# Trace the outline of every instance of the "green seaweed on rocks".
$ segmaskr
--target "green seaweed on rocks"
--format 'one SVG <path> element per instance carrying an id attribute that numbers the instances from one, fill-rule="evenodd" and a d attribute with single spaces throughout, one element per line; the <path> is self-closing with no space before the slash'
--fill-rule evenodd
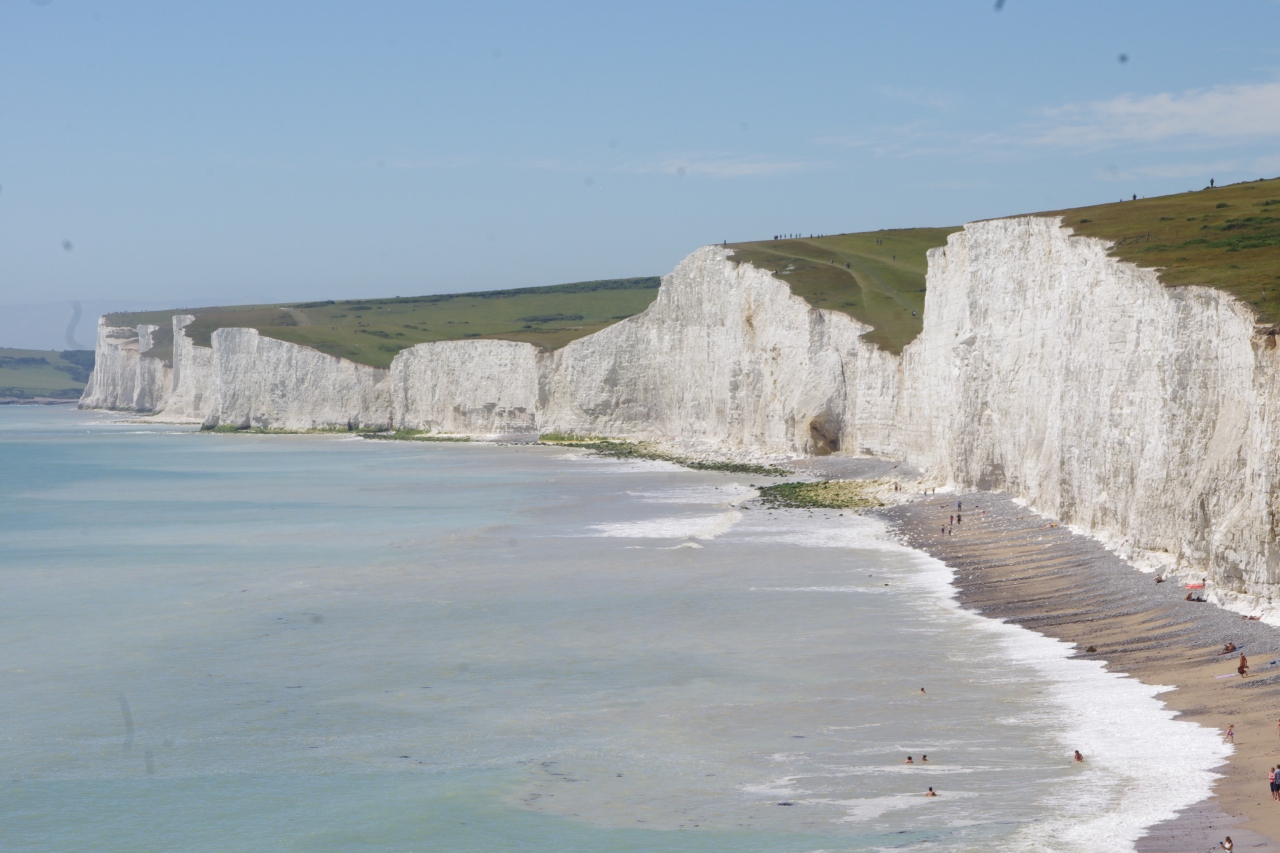
<path id="1" fill-rule="evenodd" d="M 370 439 L 385 440 L 414 441 L 443 442 L 468 442 L 472 441 L 471 437 L 460 435 L 449 435 L 432 433 L 428 431 L 407 429 L 400 430 L 362 433 L 362 437 Z"/>
<path id="2" fill-rule="evenodd" d="M 884 505 L 875 495 L 875 490 L 885 485 L 883 481 L 873 480 L 827 480 L 814 482 L 790 482 L 758 487 L 761 501 L 766 506 L 778 508 L 815 508 L 865 510 L 880 507 Z"/>
<path id="3" fill-rule="evenodd" d="M 547 433 L 539 436 L 539 443 L 558 446 L 582 448 L 592 450 L 596 456 L 621 459 L 642 459 L 670 462 L 690 469 L 775 477 L 789 476 L 792 472 L 777 466 L 727 461 L 697 459 L 669 453 L 658 449 L 649 443 L 631 442 L 592 436 L 579 436 L 563 433 Z"/>

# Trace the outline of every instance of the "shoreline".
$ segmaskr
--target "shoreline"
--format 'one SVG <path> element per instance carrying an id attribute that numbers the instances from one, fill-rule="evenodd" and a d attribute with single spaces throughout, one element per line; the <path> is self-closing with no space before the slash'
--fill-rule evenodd
<path id="1" fill-rule="evenodd" d="M 1267 662 L 1280 659 L 1280 630 L 1210 604 L 1183 601 L 1186 591 L 1177 580 L 1155 585 L 1154 575 L 1140 572 L 1092 539 L 1073 532 L 999 494 L 975 492 L 930 496 L 868 513 L 885 521 L 896 539 L 943 562 L 953 570 L 957 601 L 965 609 L 1076 645 L 1075 656 L 1102 662 L 1107 670 L 1130 676 L 1145 684 L 1173 687 L 1158 697 L 1177 717 L 1222 732 L 1229 723 L 1236 726 L 1235 750 L 1214 772 L 1219 775 L 1208 798 L 1181 810 L 1176 818 L 1150 826 L 1135 847 L 1141 853 L 1169 853 L 1214 849 L 1229 833 L 1240 850 L 1280 851 L 1280 803 L 1270 801 L 1265 778 L 1269 767 L 1280 764 L 1280 743 L 1276 723 L 1280 710 L 1280 663 L 1269 667 Z M 1217 656 L 1226 642 L 1233 642 L 1247 653 L 1253 675 L 1244 680 L 1234 676 L 1236 656 Z M 939 527 L 955 509 L 956 500 L 963 502 L 965 520 L 945 536 Z M 1124 732 L 1130 721 L 1116 720 L 1116 730 Z"/>

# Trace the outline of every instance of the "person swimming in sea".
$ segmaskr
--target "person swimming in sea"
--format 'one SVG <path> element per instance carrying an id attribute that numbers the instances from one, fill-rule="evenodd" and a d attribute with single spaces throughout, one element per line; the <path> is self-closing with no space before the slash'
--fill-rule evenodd
<path id="1" fill-rule="evenodd" d="M 1073 760 L 1077 763 L 1081 763 L 1084 761 L 1084 757 L 1079 750 L 1075 750 Z"/>
<path id="2" fill-rule="evenodd" d="M 922 763 L 927 763 L 927 755 L 922 755 L 921 762 Z"/>
<path id="3" fill-rule="evenodd" d="M 934 791 L 932 787 L 929 787 L 927 793 L 924 795 L 927 797 L 935 797 L 938 795 Z"/>
<path id="4" fill-rule="evenodd" d="M 909 765 L 913 765 L 915 763 L 910 755 L 906 759 L 905 764 Z"/>

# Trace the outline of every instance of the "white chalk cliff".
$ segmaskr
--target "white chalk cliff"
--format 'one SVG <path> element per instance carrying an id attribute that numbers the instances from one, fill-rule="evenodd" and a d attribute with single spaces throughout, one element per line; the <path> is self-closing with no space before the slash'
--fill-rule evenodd
<path id="1" fill-rule="evenodd" d="M 648 310 L 550 353 L 521 342 L 474 340 L 421 344 L 397 354 L 389 370 L 367 367 L 241 329 L 217 330 L 211 348 L 194 345 L 182 330 L 193 318 L 175 316 L 172 366 L 146 355 L 154 327 L 100 327 L 96 367 L 80 406 L 150 412 L 160 419 L 289 429 L 386 426 L 487 436 L 562 431 L 650 440 L 718 454 L 871 454 L 904 459 L 941 484 L 1006 490 L 1041 511 L 1102 538 L 1136 561 L 1210 577 L 1222 603 L 1271 611 L 1280 583 L 1280 552 L 1276 545 L 1278 429 L 1272 409 L 1280 399 L 1276 338 L 1259 333 L 1250 309 L 1228 294 L 1202 287 L 1164 287 L 1153 272 L 1108 257 L 1106 241 L 1074 236 L 1055 219 L 1026 217 L 973 223 L 930 252 L 923 333 L 898 357 L 861 340 L 868 328 L 843 313 L 813 308 L 767 271 L 732 263 L 728 249 L 701 248 L 666 277 Z"/>

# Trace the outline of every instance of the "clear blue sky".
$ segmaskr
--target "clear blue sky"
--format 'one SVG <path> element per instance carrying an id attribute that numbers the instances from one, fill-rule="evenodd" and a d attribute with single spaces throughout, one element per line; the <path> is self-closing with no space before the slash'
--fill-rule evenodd
<path id="1" fill-rule="evenodd" d="M 446 292 L 664 273 L 698 245 L 774 235 L 931 225 L 1145 195 L 1280 173 L 1280 2 L 1066 2 L 995 0 L 734 3 L 112 2 L 5 0 L 0 7 L 0 304 L 133 299 L 171 306 Z"/>

